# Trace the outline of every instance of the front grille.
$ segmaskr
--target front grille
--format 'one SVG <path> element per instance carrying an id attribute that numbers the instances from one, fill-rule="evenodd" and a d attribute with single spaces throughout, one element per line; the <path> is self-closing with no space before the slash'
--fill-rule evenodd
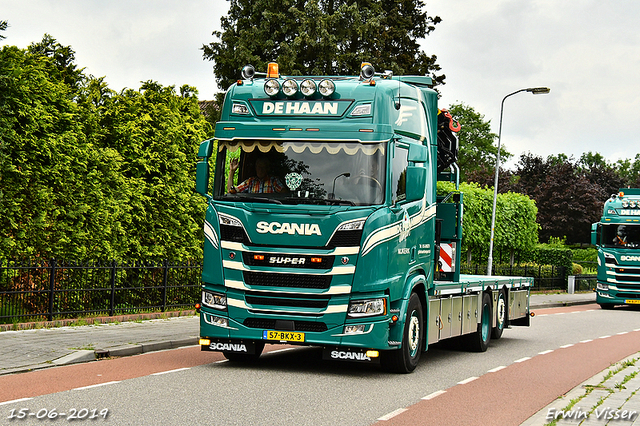
<path id="1" fill-rule="evenodd" d="M 640 297 L 640 293 L 628 293 L 618 292 L 616 295 L 616 297 L 620 298 L 631 299 L 636 299 Z"/>
<path id="2" fill-rule="evenodd" d="M 621 283 L 619 282 L 615 284 L 618 289 L 623 290 L 640 290 L 640 283 L 636 284 Z"/>
<path id="3" fill-rule="evenodd" d="M 326 298 L 321 299 L 293 298 L 292 297 L 286 298 L 262 296 L 255 296 L 247 295 L 245 298 L 246 302 L 251 305 L 258 305 L 273 306 L 288 307 L 311 308 L 323 309 L 327 307 L 328 303 L 328 299 Z"/>
<path id="4" fill-rule="evenodd" d="M 340 231 L 336 232 L 326 247 L 332 249 L 338 247 L 350 247 L 359 246 L 362 238 L 363 230 L 356 230 L 352 231 Z"/>
<path id="5" fill-rule="evenodd" d="M 242 227 L 237 226 L 221 225 L 220 226 L 221 240 L 226 241 L 237 242 L 247 244 L 249 244 L 249 239 Z"/>
<path id="6" fill-rule="evenodd" d="M 321 322 L 305 321 L 294 321 L 294 330 L 290 331 L 307 332 L 324 332 L 328 329 L 325 323 Z M 243 323 L 245 327 L 260 329 L 276 329 L 276 319 L 247 318 Z"/>
<path id="7" fill-rule="evenodd" d="M 321 256 L 299 255 L 287 254 L 289 255 L 278 254 L 243 252 L 243 260 L 245 264 L 249 266 L 270 267 L 298 268 L 317 269 L 330 269 L 334 261 L 334 256 Z M 314 257 L 314 262 L 311 261 Z"/>
<path id="8" fill-rule="evenodd" d="M 284 287 L 289 288 L 293 287 L 300 288 L 325 289 L 330 288 L 332 276 L 326 275 L 285 274 L 265 273 L 248 271 L 243 271 L 244 281 L 247 285 L 254 286 Z"/>

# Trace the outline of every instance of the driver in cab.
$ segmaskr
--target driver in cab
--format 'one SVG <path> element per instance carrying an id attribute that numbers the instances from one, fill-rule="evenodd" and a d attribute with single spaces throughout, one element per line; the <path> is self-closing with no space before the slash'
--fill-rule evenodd
<path id="1" fill-rule="evenodd" d="M 247 179 L 235 187 L 232 184 L 235 172 L 239 166 L 238 158 L 231 160 L 229 174 L 227 182 L 227 192 L 231 194 L 240 193 L 277 193 L 284 192 L 285 188 L 276 176 L 270 176 L 269 171 L 270 164 L 268 159 L 264 157 L 260 157 L 255 162 L 256 175 Z"/>

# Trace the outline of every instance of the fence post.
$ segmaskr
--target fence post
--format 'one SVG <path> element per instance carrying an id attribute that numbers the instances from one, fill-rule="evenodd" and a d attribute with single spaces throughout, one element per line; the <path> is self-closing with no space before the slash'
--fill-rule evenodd
<path id="1" fill-rule="evenodd" d="M 47 315 L 48 321 L 53 321 L 54 297 L 55 286 L 56 264 L 56 260 L 51 258 L 50 265 L 50 269 L 49 296 L 49 304 L 48 311 Z"/>
<path id="2" fill-rule="evenodd" d="M 111 287 L 110 302 L 109 315 L 114 317 L 115 313 L 115 294 L 116 272 L 116 268 L 117 264 L 115 260 L 112 261 L 111 274 L 111 283 L 110 281 Z"/>
<path id="3" fill-rule="evenodd" d="M 575 278 L 577 278 L 573 275 L 569 275 L 571 276 L 568 276 L 568 294 L 574 294 L 575 292 Z"/>
<path id="4" fill-rule="evenodd" d="M 163 297 L 162 311 L 163 313 L 166 309 L 167 299 L 167 294 L 168 272 L 168 260 L 166 259 L 164 260 L 163 285 Z"/>

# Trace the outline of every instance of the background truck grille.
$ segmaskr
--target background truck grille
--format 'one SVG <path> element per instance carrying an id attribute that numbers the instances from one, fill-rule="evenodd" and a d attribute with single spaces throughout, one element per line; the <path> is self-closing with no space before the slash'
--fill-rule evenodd
<path id="1" fill-rule="evenodd" d="M 359 246 L 362 238 L 362 230 L 357 230 L 353 231 L 342 231 L 336 232 L 328 244 L 326 248 L 347 247 L 352 247 Z"/>
<path id="2" fill-rule="evenodd" d="M 252 286 L 259 286 L 308 288 L 321 289 L 325 289 L 330 288 L 332 276 L 328 275 L 287 274 L 265 273 L 259 272 L 245 271 L 243 272 L 245 284 Z"/>

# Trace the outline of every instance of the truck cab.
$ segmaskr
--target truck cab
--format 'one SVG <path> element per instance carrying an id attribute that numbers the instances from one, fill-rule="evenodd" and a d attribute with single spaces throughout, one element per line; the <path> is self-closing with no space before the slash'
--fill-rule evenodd
<path id="1" fill-rule="evenodd" d="M 609 309 L 621 304 L 640 304 L 640 188 L 622 188 L 605 202 L 603 215 L 600 221 L 592 225 L 592 243 L 598 248 L 598 260 L 596 298 L 597 303 L 604 309 Z"/>

